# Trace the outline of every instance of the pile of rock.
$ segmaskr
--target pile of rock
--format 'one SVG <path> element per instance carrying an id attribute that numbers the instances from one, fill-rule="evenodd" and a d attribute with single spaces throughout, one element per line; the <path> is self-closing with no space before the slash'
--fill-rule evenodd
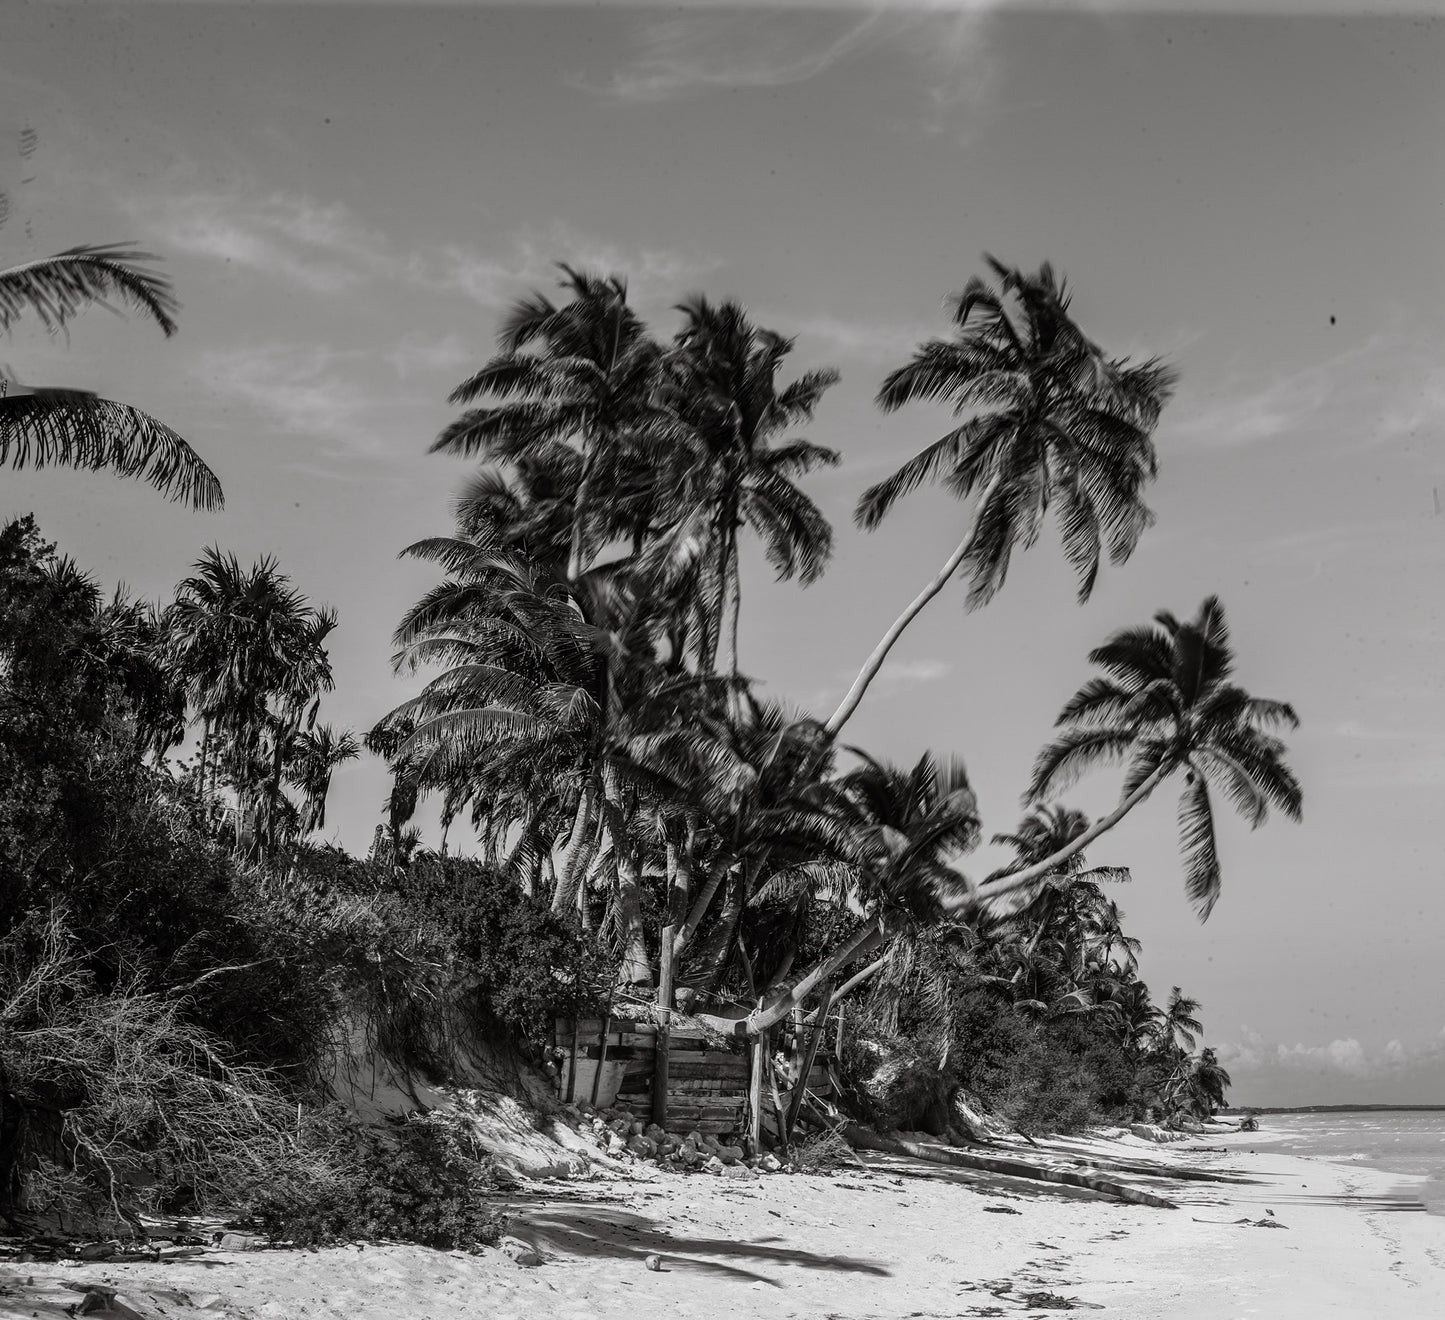
<path id="1" fill-rule="evenodd" d="M 561 1118 L 612 1159 L 648 1162 L 680 1171 L 695 1171 L 733 1178 L 749 1178 L 784 1170 L 778 1157 L 768 1154 L 748 1159 L 742 1146 L 720 1140 L 716 1135 L 693 1130 L 685 1134 L 668 1132 L 624 1107 L 598 1109 L 583 1102 L 561 1106 Z"/>

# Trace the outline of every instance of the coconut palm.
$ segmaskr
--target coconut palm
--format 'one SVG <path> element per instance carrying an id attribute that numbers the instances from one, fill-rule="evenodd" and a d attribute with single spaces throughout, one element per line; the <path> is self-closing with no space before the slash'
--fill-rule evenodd
<path id="1" fill-rule="evenodd" d="M 800 438 L 780 441 L 790 429 L 810 421 L 824 392 L 839 379 L 835 370 L 810 371 L 790 384 L 780 385 L 778 375 L 794 341 L 753 325 L 738 302 L 713 303 L 696 294 L 679 305 L 685 321 L 667 361 L 663 400 L 682 426 L 691 459 L 666 504 L 671 524 L 660 533 L 655 558 L 673 560 L 669 568 L 676 573 L 679 559 L 699 565 L 698 589 L 706 589 L 709 642 L 702 658 L 704 670 L 713 672 L 724 633 L 732 678 L 738 675 L 737 628 L 742 596 L 738 564 L 739 531 L 746 525 L 758 536 L 779 580 L 798 576 L 804 586 L 821 575 L 831 550 L 831 527 L 819 509 L 794 483 L 815 467 L 836 465 L 838 453 Z"/>
<path id="2" fill-rule="evenodd" d="M 876 527 L 901 498 L 926 482 L 939 481 L 956 497 L 975 499 L 970 528 L 938 572 L 884 634 L 826 727 L 835 737 L 853 713 L 889 652 L 913 618 L 960 572 L 969 581 L 968 608 L 985 605 L 1004 583 L 1013 549 L 1033 545 L 1052 504 L 1066 555 L 1078 573 L 1080 601 L 1089 598 L 1105 551 L 1116 564 L 1126 561 L 1152 518 L 1141 497 L 1156 468 L 1151 433 L 1172 389 L 1174 372 L 1154 359 L 1141 363 L 1106 357 L 1069 316 L 1070 294 L 1047 263 L 1030 275 L 985 256 L 1000 286 L 996 290 L 976 276 L 953 301 L 953 334 L 921 345 L 910 363 L 887 377 L 876 400 L 888 412 L 914 402 L 948 405 L 962 422 L 861 496 L 855 517 L 867 530 Z"/>
<path id="3" fill-rule="evenodd" d="M 452 403 L 471 404 L 490 395 L 496 404 L 471 408 L 443 431 L 431 450 L 512 463 L 545 458 L 566 469 L 567 495 L 572 507 L 566 577 L 577 581 L 598 546 L 618 534 L 630 511 L 619 496 L 622 484 L 615 480 L 624 449 L 642 442 L 655 413 L 651 401 L 662 352 L 627 302 L 626 283 L 617 277 L 603 278 L 563 266 L 563 285 L 572 298 L 559 306 L 538 292 L 514 304 L 497 338 L 500 352 L 452 392 Z"/>
<path id="4" fill-rule="evenodd" d="M 836 888 L 835 906 L 849 913 L 848 931 L 821 960 L 802 973 L 791 974 L 766 990 L 762 1003 L 738 1028 L 753 1035 L 769 1030 L 850 964 L 876 951 L 897 934 L 935 922 L 967 886 L 952 862 L 977 844 L 979 833 L 976 800 L 961 762 L 940 763 L 927 754 L 908 771 L 862 756 L 862 763 L 833 784 L 828 800 L 837 827 L 833 853 L 842 863 L 809 863 L 797 869 L 809 883 Z"/>
<path id="5" fill-rule="evenodd" d="M 105 469 L 144 480 L 169 497 L 203 510 L 221 507 L 221 486 L 212 472 L 178 433 L 138 409 L 78 389 L 23 386 L 0 370 L 0 463 L 19 468 L 55 465 L 94 470 Z M 152 319 L 168 337 L 176 331 L 177 302 L 168 282 L 145 265 L 157 259 L 126 245 L 79 246 L 53 256 L 0 269 L 0 331 L 6 331 L 26 312 L 36 316 L 48 331 L 59 330 L 88 305 L 126 304 Z"/>
<path id="6" fill-rule="evenodd" d="M 1187 1051 L 1193 1049 L 1203 1028 L 1197 1016 L 1200 1009 L 1199 1001 L 1183 994 L 1180 986 L 1173 986 L 1159 1023 L 1158 1036 L 1161 1045 Z"/>
<path id="7" fill-rule="evenodd" d="M 1221 876 L 1216 847 L 1211 786 L 1225 796 L 1255 829 L 1266 821 L 1271 807 L 1297 822 L 1302 816 L 1302 789 L 1284 759 L 1286 747 L 1272 730 L 1298 727 L 1297 715 L 1287 703 L 1254 697 L 1230 680 L 1234 661 L 1222 603 L 1210 595 L 1192 620 L 1180 621 L 1167 611 L 1157 614 L 1153 625 L 1121 630 L 1092 652 L 1089 659 L 1106 673 L 1089 681 L 1067 702 L 1058 718 L 1058 735 L 1038 754 L 1026 800 L 1038 803 L 1059 791 L 1086 769 L 1113 761 L 1127 761 L 1119 806 L 1047 858 L 994 879 L 980 888 L 978 897 L 992 899 L 1036 883 L 1113 826 L 1172 774 L 1183 773 L 1178 816 L 1186 892 L 1204 920 L 1219 895 Z"/>

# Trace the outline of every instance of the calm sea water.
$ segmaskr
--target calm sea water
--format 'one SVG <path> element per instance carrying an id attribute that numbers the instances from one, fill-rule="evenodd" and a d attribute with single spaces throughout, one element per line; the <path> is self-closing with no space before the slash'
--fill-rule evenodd
<path id="1" fill-rule="evenodd" d="M 1395 1173 L 1427 1176 L 1429 1181 L 1410 1192 L 1424 1201 L 1430 1213 L 1445 1215 L 1445 1111 L 1369 1111 L 1355 1113 L 1259 1114 L 1261 1134 L 1277 1135 L 1282 1139 L 1269 1142 L 1269 1149 L 1341 1163 L 1356 1163 Z"/>

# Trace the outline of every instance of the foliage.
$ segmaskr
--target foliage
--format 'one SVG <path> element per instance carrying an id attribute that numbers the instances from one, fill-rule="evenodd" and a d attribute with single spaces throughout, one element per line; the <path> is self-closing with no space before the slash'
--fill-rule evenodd
<path id="1" fill-rule="evenodd" d="M 415 1242 L 438 1249 L 472 1249 L 495 1244 L 506 1227 L 506 1217 L 488 1201 L 498 1188 L 492 1164 L 463 1115 L 434 1112 L 393 1119 L 384 1128 L 361 1126 L 330 1109 L 309 1116 L 300 1144 L 315 1154 L 314 1167 L 325 1172 L 284 1175 L 258 1191 L 246 1208 L 247 1217 L 272 1238 L 312 1246 L 381 1239 Z"/>
<path id="2" fill-rule="evenodd" d="M 34 388 L 19 385 L 0 372 L 0 464 L 19 468 L 58 465 L 94 470 L 105 469 L 144 480 L 169 497 L 203 509 L 219 508 L 222 503 L 221 485 L 208 467 L 177 432 L 137 409 L 78 389 Z M 62 330 L 85 306 L 128 304 L 155 322 L 168 337 L 175 332 L 178 305 L 168 282 L 149 267 L 155 257 L 124 245 L 80 246 L 56 255 L 0 269 L 0 334 L 28 311 L 50 331 Z"/>

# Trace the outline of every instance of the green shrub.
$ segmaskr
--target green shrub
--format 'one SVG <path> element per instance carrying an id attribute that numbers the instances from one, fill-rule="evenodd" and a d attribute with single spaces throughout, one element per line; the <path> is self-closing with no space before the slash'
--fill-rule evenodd
<path id="1" fill-rule="evenodd" d="M 249 1220 L 273 1238 L 305 1245 L 384 1239 L 414 1242 L 440 1249 L 468 1249 L 495 1244 L 506 1227 L 506 1217 L 488 1201 L 498 1188 L 493 1164 L 476 1140 L 465 1117 L 437 1112 L 392 1120 L 383 1128 L 362 1127 L 331 1110 L 312 1115 L 302 1144 L 314 1153 L 312 1170 L 280 1177 L 254 1197 L 248 1208 Z"/>

